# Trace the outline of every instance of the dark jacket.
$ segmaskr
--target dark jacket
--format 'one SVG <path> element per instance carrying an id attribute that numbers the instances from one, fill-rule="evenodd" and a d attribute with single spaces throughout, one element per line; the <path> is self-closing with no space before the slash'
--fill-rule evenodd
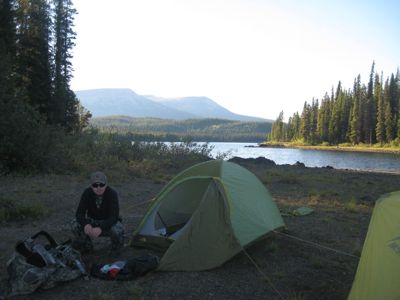
<path id="1" fill-rule="evenodd" d="M 96 203 L 96 195 L 93 191 L 91 187 L 87 188 L 83 193 L 79 204 L 76 213 L 76 218 L 79 223 L 83 227 L 87 224 L 91 223 L 88 218 L 95 220 L 99 227 L 103 230 L 107 230 L 118 221 L 119 215 L 119 209 L 118 196 L 116 191 L 111 188 L 112 187 L 107 186 L 105 191 L 102 197 L 102 202 L 99 208 L 97 208 Z"/>

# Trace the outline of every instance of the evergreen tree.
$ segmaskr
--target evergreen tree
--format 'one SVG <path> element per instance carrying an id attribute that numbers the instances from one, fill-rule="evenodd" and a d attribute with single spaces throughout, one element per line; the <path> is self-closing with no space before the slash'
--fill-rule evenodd
<path id="1" fill-rule="evenodd" d="M 69 131 L 76 130 L 79 126 L 78 101 L 74 93 L 70 88 L 69 84 L 72 77 L 72 67 L 71 60 L 72 56 L 71 52 L 75 44 L 74 42 L 76 35 L 73 29 L 73 23 L 76 10 L 73 8 L 71 0 L 53 0 L 54 4 L 54 17 L 55 21 L 54 30 L 54 38 L 55 42 L 54 49 L 54 91 L 52 99 L 51 119 L 52 123 L 59 124 L 61 125 Z"/>
<path id="2" fill-rule="evenodd" d="M 50 48 L 50 28 L 51 23 L 49 10 L 49 6 L 45 0 L 17 0 L 17 11 L 16 15 L 17 25 L 16 77 L 16 83 L 19 89 L 26 95 L 28 103 L 37 108 L 42 115 L 47 117 L 49 114 L 49 107 L 51 100 L 51 70 L 50 59 L 51 55 Z"/>
<path id="3" fill-rule="evenodd" d="M 303 110 L 301 116 L 300 135 L 300 136 L 303 140 L 303 141 L 307 143 L 310 142 L 311 128 L 311 109 L 310 105 L 306 102 L 305 101 L 303 108 Z"/>
<path id="4" fill-rule="evenodd" d="M 310 135 L 309 139 L 312 144 L 316 144 L 318 141 L 317 125 L 318 121 L 318 113 L 319 103 L 318 99 L 313 99 L 311 107 L 311 111 L 310 128 Z"/>
<path id="5" fill-rule="evenodd" d="M 352 103 L 352 96 L 350 91 L 346 91 L 344 94 L 343 99 L 342 109 L 341 110 L 343 113 L 341 120 L 341 137 L 340 141 L 343 142 L 348 142 L 350 141 L 347 134 L 348 132 L 348 128 L 350 128 L 350 122 Z"/>
<path id="6" fill-rule="evenodd" d="M 298 113 L 299 112 L 295 112 L 291 118 L 289 118 L 288 127 L 288 141 L 295 141 L 301 138 L 300 130 L 301 128 L 301 119 Z"/>
<path id="7" fill-rule="evenodd" d="M 320 141 L 329 141 L 329 132 L 330 112 L 330 99 L 326 93 L 324 97 L 321 101 L 320 109 L 319 109 L 318 113 L 318 117 L 317 130 Z"/>
<path id="8" fill-rule="evenodd" d="M 397 96 L 398 102 L 397 100 L 398 106 L 400 108 L 400 70 L 398 68 L 397 70 L 395 79 L 397 90 Z M 399 142 L 400 140 L 400 109 L 399 108 L 399 114 L 397 116 L 396 125 L 397 123 L 397 128 L 396 137 Z"/>
<path id="9" fill-rule="evenodd" d="M 331 118 L 329 124 L 329 142 L 333 144 L 337 144 L 340 142 L 341 136 L 341 124 L 343 117 L 343 113 L 342 109 L 343 103 L 343 94 L 341 86 L 341 82 L 339 81 L 336 91 L 335 97 L 334 100 L 332 104 L 332 111 Z"/>
<path id="10" fill-rule="evenodd" d="M 383 92 L 383 96 L 384 116 L 385 140 L 388 143 L 392 141 L 394 137 L 394 127 L 392 113 L 391 100 L 390 96 L 389 80 L 386 80 Z"/>
<path id="11" fill-rule="evenodd" d="M 375 84 L 374 95 L 376 100 L 377 106 L 377 110 L 376 108 L 377 113 L 376 130 L 376 138 L 378 143 L 383 144 L 385 141 L 385 107 L 383 99 L 381 82 L 377 73 L 375 76 Z"/>
<path id="12" fill-rule="evenodd" d="M 364 135 L 365 142 L 371 144 L 375 143 L 376 137 L 375 138 L 376 118 L 376 103 L 374 95 L 374 72 L 375 62 L 373 62 L 371 69 L 367 90 L 366 101 L 366 105 L 364 115 L 364 129 L 365 137 Z"/>
<path id="13" fill-rule="evenodd" d="M 12 78 L 14 58 L 15 56 L 15 25 L 13 20 L 14 16 L 12 8 L 14 2 L 10 0 L 0 0 L 0 103 L 2 108 L 5 100 L 10 98 L 14 92 L 14 86 Z"/>
<path id="14" fill-rule="evenodd" d="M 358 75 L 358 76 L 354 83 L 353 94 L 353 102 L 351 118 L 350 125 L 349 138 L 351 143 L 356 144 L 358 144 L 361 140 L 361 129 L 362 125 L 361 114 L 361 84 L 360 75 Z"/>
<path id="15" fill-rule="evenodd" d="M 392 123 L 393 129 L 392 127 L 392 132 L 395 133 L 397 132 L 397 121 L 399 114 L 399 104 L 398 87 L 398 83 L 393 73 L 392 73 L 390 78 L 389 85 L 389 92 L 388 90 L 390 100 L 391 112 Z"/>
<path id="16" fill-rule="evenodd" d="M 283 110 L 279 115 L 278 117 L 272 125 L 271 134 L 271 138 L 272 140 L 281 142 L 286 141 L 285 126 L 284 127 L 283 116 Z"/>

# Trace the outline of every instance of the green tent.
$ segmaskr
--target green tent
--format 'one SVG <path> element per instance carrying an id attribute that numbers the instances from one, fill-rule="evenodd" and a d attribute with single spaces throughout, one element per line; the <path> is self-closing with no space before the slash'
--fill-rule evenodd
<path id="1" fill-rule="evenodd" d="M 382 195 L 377 201 L 372 216 L 355 278 L 348 300 L 373 300 L 380 299 L 391 300 L 400 299 L 400 191 Z"/>
<path id="2" fill-rule="evenodd" d="M 159 270 L 205 270 L 219 266 L 239 252 L 247 245 L 265 235 L 269 232 L 284 225 L 281 215 L 269 192 L 254 174 L 239 165 L 221 160 L 213 160 L 195 165 L 185 170 L 172 179 L 160 192 L 154 200 L 134 234 L 133 246 L 155 246 L 168 248 L 160 261 Z"/>

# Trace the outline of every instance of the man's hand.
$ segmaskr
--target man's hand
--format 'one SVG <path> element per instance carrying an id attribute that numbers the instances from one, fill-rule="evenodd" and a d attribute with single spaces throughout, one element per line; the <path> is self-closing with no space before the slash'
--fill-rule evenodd
<path id="1" fill-rule="evenodd" d="M 93 228 L 91 224 L 86 224 L 84 227 L 84 233 L 89 236 L 91 236 L 92 230 Z"/>
<path id="2" fill-rule="evenodd" d="M 99 227 L 94 227 L 93 229 L 92 227 L 91 233 L 93 238 L 97 238 L 102 232 L 101 228 Z"/>
<path id="3" fill-rule="evenodd" d="M 84 233 L 90 237 L 92 238 L 96 238 L 101 235 L 102 231 L 100 227 L 94 227 L 90 224 L 86 224 L 84 227 Z"/>

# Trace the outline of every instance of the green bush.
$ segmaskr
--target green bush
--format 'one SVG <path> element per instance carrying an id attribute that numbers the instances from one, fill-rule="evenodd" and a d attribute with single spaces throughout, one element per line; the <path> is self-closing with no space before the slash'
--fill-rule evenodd
<path id="1" fill-rule="evenodd" d="M 30 218 L 36 219 L 44 215 L 48 212 L 47 208 L 41 203 L 33 203 L 29 204 L 25 203 L 17 203 L 15 201 L 8 199 L 0 199 L 0 223 L 3 223 L 13 221 L 17 221 L 25 219 Z"/>
<path id="2" fill-rule="evenodd" d="M 183 168 L 195 163 L 210 159 L 210 153 L 212 149 L 206 144 L 199 145 L 191 142 L 177 143 L 168 144 L 159 142 L 147 142 L 135 141 L 133 135 L 128 133 L 106 132 L 101 132 L 96 129 L 91 128 L 81 134 L 69 137 L 67 144 L 68 154 L 65 158 L 70 162 L 68 164 L 71 171 L 77 171 L 88 173 L 98 169 L 113 173 L 132 175 L 140 177 L 152 177 L 157 176 L 167 168 Z"/>
<path id="3" fill-rule="evenodd" d="M 357 202 L 355 198 L 352 198 L 344 204 L 344 208 L 346 212 L 347 211 L 351 213 L 353 213 L 357 212 Z"/>

